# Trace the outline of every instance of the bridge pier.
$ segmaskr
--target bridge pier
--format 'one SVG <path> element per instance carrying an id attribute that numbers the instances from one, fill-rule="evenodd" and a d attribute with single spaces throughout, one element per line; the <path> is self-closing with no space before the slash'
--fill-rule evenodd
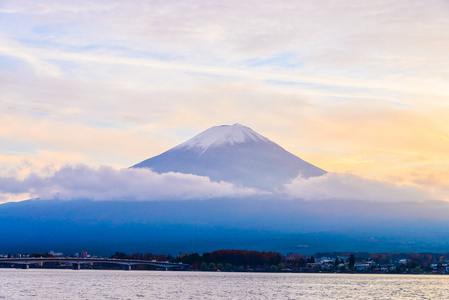
<path id="1" fill-rule="evenodd" d="M 74 263 L 72 265 L 72 269 L 75 270 L 80 270 L 80 264 Z"/>
<path id="2" fill-rule="evenodd" d="M 125 265 L 124 268 L 125 271 L 130 271 L 131 269 L 131 265 Z"/>
<path id="3" fill-rule="evenodd" d="M 24 269 L 29 269 L 29 265 L 27 264 L 22 264 L 21 268 Z"/>

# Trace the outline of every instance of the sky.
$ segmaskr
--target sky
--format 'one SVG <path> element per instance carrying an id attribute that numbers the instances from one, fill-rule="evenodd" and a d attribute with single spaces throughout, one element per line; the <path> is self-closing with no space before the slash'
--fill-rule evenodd
<path id="1" fill-rule="evenodd" d="M 424 194 L 431 198 L 446 200 L 449 187 L 449 84 L 449 2 L 445 0 L 412 1 L 408 0 L 374 1 L 361 0 L 275 1 L 193 1 L 108 1 L 0 0 L 0 202 L 16 201 L 47 194 L 36 187 L 50 178 L 64 179 L 64 171 L 71 170 L 74 175 L 89 170 L 101 174 L 107 170 L 125 178 L 137 176 L 124 174 L 122 169 L 159 154 L 212 126 L 239 123 L 248 126 L 303 159 L 331 173 L 325 180 L 331 184 L 336 182 L 353 183 L 362 180 L 395 195 L 396 188 L 407 187 L 406 195 Z M 322 182 L 304 182 L 300 178 L 286 187 L 303 195 L 304 187 Z M 220 187 L 221 195 L 247 194 L 255 191 L 235 189 L 226 185 Z M 213 183 L 188 177 L 205 182 L 207 195 L 214 190 Z M 145 177 L 158 176 L 149 172 Z"/>

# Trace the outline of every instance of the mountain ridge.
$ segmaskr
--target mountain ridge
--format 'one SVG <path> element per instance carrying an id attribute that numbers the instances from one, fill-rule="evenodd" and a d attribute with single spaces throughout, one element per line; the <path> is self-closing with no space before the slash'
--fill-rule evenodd
<path id="1" fill-rule="evenodd" d="M 143 161 L 130 168 L 149 168 L 158 173 L 176 172 L 209 177 L 213 181 L 225 181 L 241 186 L 266 190 L 274 190 L 279 189 L 290 180 L 300 175 L 306 178 L 323 175 L 327 172 L 299 158 L 272 141 L 249 128 L 240 124 L 215 126 L 202 132 L 185 142 L 168 150 L 161 154 Z"/>

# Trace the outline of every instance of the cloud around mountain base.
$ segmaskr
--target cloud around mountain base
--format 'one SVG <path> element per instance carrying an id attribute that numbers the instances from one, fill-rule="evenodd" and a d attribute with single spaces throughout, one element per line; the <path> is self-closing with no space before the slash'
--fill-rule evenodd
<path id="1" fill-rule="evenodd" d="M 396 185 L 391 183 L 375 180 L 362 178 L 351 174 L 335 173 L 328 173 L 322 176 L 305 179 L 299 176 L 288 183 L 284 185 L 284 192 L 291 198 L 299 198 L 305 200 L 355 200 L 385 202 L 422 202 L 431 198 L 430 194 L 426 191 L 418 187 L 407 185 Z"/>
<path id="2" fill-rule="evenodd" d="M 159 174 L 146 168 L 136 169 L 123 169 L 117 170 L 108 166 L 102 166 L 97 169 L 80 164 L 73 166 L 65 166 L 47 176 L 33 173 L 21 180 L 13 177 L 0 177 L 0 193 L 4 198 L 9 195 L 28 193 L 32 198 L 49 199 L 59 198 L 63 200 L 80 199 L 105 200 L 131 200 L 136 201 L 205 199 L 221 197 L 241 197 L 265 193 L 256 189 L 235 187 L 232 183 L 222 182 L 212 182 L 209 178 L 195 175 L 169 172 L 170 173 Z"/>
<path id="3" fill-rule="evenodd" d="M 384 202 L 422 202 L 433 198 L 430 192 L 417 186 L 403 185 L 397 185 L 386 182 L 362 178 L 351 174 L 331 173 L 306 179 L 300 176 L 285 184 L 283 188 L 273 193 L 253 188 L 240 187 L 228 182 L 213 182 L 208 177 L 172 172 L 159 174 L 147 168 L 114 169 L 108 166 L 102 166 L 94 168 L 81 164 L 71 166 L 65 166 L 51 172 L 47 170 L 41 174 L 34 172 L 21 179 L 14 176 L 0 176 L 0 203 L 4 202 L 25 200 L 30 198 L 71 200 L 78 199 L 89 199 L 97 201 L 123 200 L 128 201 L 194 200 L 202 200 L 218 198 L 242 198 L 254 196 L 270 196 L 273 200 L 290 199 L 298 199 L 311 201 L 328 200 L 350 200 Z"/>

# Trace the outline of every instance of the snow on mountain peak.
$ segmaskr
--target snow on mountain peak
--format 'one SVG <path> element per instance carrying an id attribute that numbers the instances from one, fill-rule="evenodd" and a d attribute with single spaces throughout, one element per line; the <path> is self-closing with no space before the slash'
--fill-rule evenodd
<path id="1" fill-rule="evenodd" d="M 208 129 L 197 135 L 191 139 L 172 149 L 195 149 L 202 153 L 208 149 L 224 145 L 229 145 L 242 144 L 248 142 L 270 142 L 270 140 L 257 133 L 250 128 L 237 123 L 233 125 L 227 125 L 215 126 Z"/>
<path id="2" fill-rule="evenodd" d="M 161 154 L 136 164 L 132 168 L 149 168 L 158 173 L 176 172 L 208 177 L 213 181 L 219 182 L 221 181 L 230 182 L 239 186 L 249 187 L 264 190 L 274 190 L 282 187 L 285 183 L 301 174 L 305 178 L 324 175 L 325 171 L 303 160 L 287 151 L 280 146 L 245 126 L 238 124 L 226 125 L 212 127 L 181 144 Z"/>

